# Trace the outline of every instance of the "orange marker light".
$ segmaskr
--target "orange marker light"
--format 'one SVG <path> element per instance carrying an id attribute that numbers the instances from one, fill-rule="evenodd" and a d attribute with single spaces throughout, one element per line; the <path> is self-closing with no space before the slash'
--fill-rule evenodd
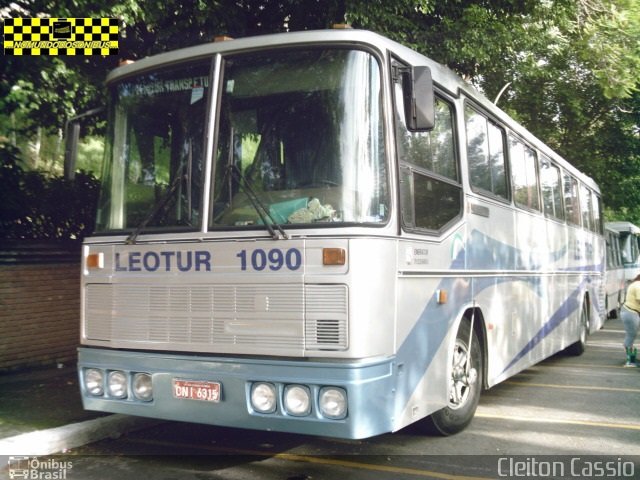
<path id="1" fill-rule="evenodd" d="M 345 265 L 346 261 L 346 253 L 344 249 L 340 248 L 323 248 L 323 265 Z"/>
<path id="2" fill-rule="evenodd" d="M 437 303 L 439 304 L 443 304 L 447 303 L 448 299 L 448 292 L 445 290 L 436 290 Z"/>
<path id="3" fill-rule="evenodd" d="M 86 257 L 86 267 L 90 269 L 92 268 L 96 268 L 100 269 L 104 268 L 104 256 L 102 252 L 98 253 L 94 253 L 90 254 Z"/>

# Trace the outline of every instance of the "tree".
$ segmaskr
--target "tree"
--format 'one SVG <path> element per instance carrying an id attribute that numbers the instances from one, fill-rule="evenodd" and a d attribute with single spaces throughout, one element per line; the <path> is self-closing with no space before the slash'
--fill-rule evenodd
<path id="1" fill-rule="evenodd" d="M 492 99 L 505 88 L 498 104 L 571 162 L 593 176 L 603 187 L 609 214 L 640 217 L 640 205 L 634 193 L 640 191 L 640 162 L 638 158 L 638 90 L 640 75 L 640 8 L 636 0 L 458 0 L 450 3 L 431 0 L 219 0 L 210 3 L 203 0 L 122 0 L 114 6 L 91 0 L 16 0 L 9 9 L 0 10 L 3 16 L 33 16 L 42 12 L 55 17 L 118 17 L 122 22 L 119 57 L 6 57 L 0 65 L 0 111 L 11 112 L 19 107 L 25 120 L 19 127 L 27 132 L 41 125 L 59 131 L 67 117 L 105 103 L 104 77 L 120 58 L 137 58 L 211 40 L 217 34 L 239 37 L 267 33 L 329 27 L 332 23 L 348 21 L 355 27 L 377 31 L 424 53 L 458 72 Z"/>
<path id="2" fill-rule="evenodd" d="M 492 99 L 507 87 L 500 100 L 500 106 L 573 164 L 592 176 L 601 185 L 608 218 L 640 219 L 640 113 L 638 99 L 640 74 L 640 6 L 633 0 L 530 1 L 388 2 L 384 4 L 353 0 L 348 9 L 352 23 L 381 31 L 390 26 L 388 35 L 451 67 Z"/>

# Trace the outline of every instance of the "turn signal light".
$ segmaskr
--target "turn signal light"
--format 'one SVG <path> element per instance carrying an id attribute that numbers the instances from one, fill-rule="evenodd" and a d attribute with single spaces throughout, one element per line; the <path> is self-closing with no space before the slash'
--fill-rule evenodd
<path id="1" fill-rule="evenodd" d="M 104 268 L 104 255 L 101 251 L 100 253 L 95 253 L 89 254 L 86 258 L 86 268 L 96 268 L 100 269 Z"/>
<path id="2" fill-rule="evenodd" d="M 337 266 L 345 265 L 346 261 L 346 253 L 344 249 L 340 248 L 323 248 L 323 265 L 339 265 Z"/>

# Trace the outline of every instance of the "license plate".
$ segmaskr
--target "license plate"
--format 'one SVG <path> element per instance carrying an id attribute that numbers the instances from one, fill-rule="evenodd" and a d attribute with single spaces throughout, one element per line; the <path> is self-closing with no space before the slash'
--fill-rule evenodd
<path id="1" fill-rule="evenodd" d="M 173 379 L 173 397 L 179 399 L 186 399 L 204 401 L 218 403 L 220 400 L 221 384 L 216 382 L 196 381 Z"/>

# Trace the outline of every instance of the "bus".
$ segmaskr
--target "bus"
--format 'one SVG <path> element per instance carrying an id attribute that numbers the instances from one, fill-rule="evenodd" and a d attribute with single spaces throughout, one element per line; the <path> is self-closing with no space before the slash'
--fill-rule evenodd
<path id="1" fill-rule="evenodd" d="M 626 293 L 625 284 L 625 271 L 621 251 L 621 239 L 620 232 L 614 228 L 613 229 L 607 221 L 604 227 L 605 231 L 606 251 L 605 293 L 605 309 L 607 318 L 618 318 L 619 310 L 624 301 Z"/>
<path id="2" fill-rule="evenodd" d="M 82 399 L 85 409 L 232 427 L 357 439 L 397 431 L 416 421 L 442 435 L 458 433 L 472 421 L 481 392 L 561 350 L 581 354 L 589 332 L 603 325 L 605 246 L 598 186 L 444 66 L 376 33 L 349 29 L 285 33 L 221 41 L 155 55 L 117 68 L 107 78 L 110 101 L 104 172 L 94 235 L 84 240 L 81 288 L 81 334 L 78 363 Z"/>
<path id="3" fill-rule="evenodd" d="M 612 230 L 619 233 L 619 245 L 623 265 L 625 286 L 628 286 L 631 282 L 640 272 L 640 228 L 632 223 L 627 221 L 615 221 L 613 222 L 606 222 L 605 226 L 608 230 Z"/>

